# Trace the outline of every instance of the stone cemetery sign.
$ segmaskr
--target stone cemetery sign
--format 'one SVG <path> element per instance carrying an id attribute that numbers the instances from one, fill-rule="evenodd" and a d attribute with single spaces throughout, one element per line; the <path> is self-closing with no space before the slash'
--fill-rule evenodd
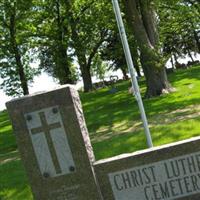
<path id="1" fill-rule="evenodd" d="M 7 106 L 17 140 L 20 153 L 29 177 L 34 197 L 37 200 L 99 200 L 100 197 L 97 185 L 91 164 L 94 160 L 93 152 L 91 146 L 79 98 L 77 91 L 70 87 L 65 86 L 52 91 L 21 98 L 8 102 Z"/>
<path id="2" fill-rule="evenodd" d="M 200 138 L 197 138 L 186 141 L 160 147 L 131 154 L 118 156 L 116 157 L 96 162 L 94 166 L 96 175 L 98 179 L 104 200 L 172 200 L 176 199 L 185 200 L 200 200 Z"/>

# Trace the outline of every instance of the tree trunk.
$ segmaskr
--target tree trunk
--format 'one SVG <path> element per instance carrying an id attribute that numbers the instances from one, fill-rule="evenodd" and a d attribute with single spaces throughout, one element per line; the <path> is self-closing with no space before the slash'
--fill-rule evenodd
<path id="1" fill-rule="evenodd" d="M 66 84 L 73 84 L 74 82 L 71 77 L 72 77 L 72 75 L 69 66 L 68 62 L 67 50 L 64 46 L 63 44 L 58 44 L 56 55 L 56 68 L 55 70 L 56 78 L 57 76 L 61 85 Z"/>
<path id="2" fill-rule="evenodd" d="M 171 55 L 171 60 L 172 68 L 175 69 L 175 66 L 173 61 L 173 57 Z"/>
<path id="3" fill-rule="evenodd" d="M 73 84 L 72 75 L 70 70 L 67 52 L 67 45 L 64 45 L 64 40 L 63 35 L 64 37 L 64 31 L 63 22 L 61 18 L 60 9 L 60 1 L 58 0 L 56 2 L 56 6 L 57 24 L 57 49 L 56 56 L 55 61 L 56 59 L 56 65 L 55 74 L 58 78 L 60 82 L 60 84 Z"/>
<path id="4" fill-rule="evenodd" d="M 139 67 L 138 60 L 139 56 L 137 50 L 137 45 L 135 44 L 136 45 L 131 46 L 131 51 L 133 63 L 135 69 L 137 73 L 138 77 L 141 77 L 140 69 Z M 129 15 L 126 15 L 126 20 L 131 28 L 132 25 L 132 21 L 130 17 L 129 19 Z M 134 42 L 136 43 L 136 41 Z"/>
<path id="5" fill-rule="evenodd" d="M 194 60 L 191 53 L 189 49 L 187 47 L 187 51 L 190 58 L 193 63 L 194 61 Z"/>
<path id="6" fill-rule="evenodd" d="M 123 75 L 123 79 L 126 80 L 130 79 L 129 78 L 127 74 L 127 72 L 125 68 L 121 67 L 120 69 L 121 69 Z"/>
<path id="7" fill-rule="evenodd" d="M 145 74 L 147 85 L 147 90 L 145 96 L 146 98 L 150 98 L 152 97 L 161 95 L 163 93 L 168 93 L 170 90 L 171 92 L 171 87 L 167 79 L 167 76 L 165 68 L 157 68 L 146 63 L 146 56 L 149 56 L 146 54 L 141 53 L 141 62 L 143 66 L 144 76 Z"/>
<path id="8" fill-rule="evenodd" d="M 156 19 L 156 15 L 153 9 L 152 10 L 151 2 L 148 0 L 139 0 L 141 15 L 142 21 L 147 34 L 148 38 L 149 39 L 151 43 L 154 48 L 158 45 L 159 39 L 159 35 L 157 30 Z"/>
<path id="9" fill-rule="evenodd" d="M 138 5 L 136 4 L 136 0 L 124 0 L 126 8 L 126 13 L 131 20 L 132 28 L 135 37 L 140 48 L 141 54 L 141 62 L 145 77 L 146 77 L 147 90 L 145 95 L 147 98 L 159 95 L 163 93 L 163 91 L 170 91 L 170 85 L 167 79 L 166 70 L 165 72 L 164 64 L 160 63 L 161 59 L 161 55 L 160 55 L 158 50 L 156 50 L 158 42 L 158 35 L 156 30 L 153 12 L 148 4 L 146 0 L 139 1 L 140 9 L 138 9 Z"/>
<path id="10" fill-rule="evenodd" d="M 137 73 L 137 76 L 140 77 L 141 77 L 140 69 L 137 58 L 135 57 L 133 57 L 133 61 L 134 67 Z"/>
<path id="11" fill-rule="evenodd" d="M 68 13 L 70 17 L 69 24 L 70 22 L 72 40 L 73 42 L 73 48 L 75 49 L 75 53 L 78 59 L 78 61 L 80 68 L 82 76 L 84 87 L 84 92 L 88 92 L 92 90 L 93 89 L 92 82 L 91 74 L 90 69 L 90 65 L 87 64 L 87 62 L 85 48 L 84 46 L 80 46 L 81 44 L 81 42 L 79 40 L 79 34 L 77 30 L 77 23 L 78 23 L 75 18 L 74 20 L 73 14 L 71 11 L 72 8 L 71 1 L 65 1 L 66 8 Z"/>
<path id="12" fill-rule="evenodd" d="M 84 87 L 84 92 L 88 92 L 92 90 L 93 89 L 92 82 L 91 74 L 90 70 L 90 66 L 88 66 L 86 58 L 84 51 L 84 48 L 82 49 L 81 50 L 78 42 L 78 33 L 77 35 L 76 30 L 73 29 L 72 34 L 72 39 L 74 42 L 75 43 L 74 47 L 80 68 L 82 76 Z"/>
<path id="13" fill-rule="evenodd" d="M 82 71 L 81 69 L 81 71 L 83 80 L 84 88 L 84 92 L 88 92 L 92 90 L 93 88 L 92 84 L 92 80 L 90 70 L 87 66 L 81 66 Z"/>
<path id="14" fill-rule="evenodd" d="M 173 54 L 175 62 L 175 67 L 177 62 L 178 64 L 178 59 L 176 53 Z"/>
<path id="15" fill-rule="evenodd" d="M 23 89 L 23 94 L 25 95 L 29 94 L 28 83 L 25 72 L 24 73 L 24 68 L 21 60 L 21 56 L 19 50 L 19 48 L 17 44 L 16 37 L 16 21 L 15 16 L 16 18 L 15 8 L 12 9 L 14 9 L 13 12 L 10 17 L 10 28 L 9 26 L 10 32 L 10 40 L 12 48 L 16 63 L 17 69 L 18 74 L 20 79 L 21 85 L 22 91 Z"/>

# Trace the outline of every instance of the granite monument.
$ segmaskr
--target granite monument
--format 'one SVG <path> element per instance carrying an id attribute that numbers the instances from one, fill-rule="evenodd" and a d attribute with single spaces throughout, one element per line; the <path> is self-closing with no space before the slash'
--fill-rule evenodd
<path id="1" fill-rule="evenodd" d="M 27 96 L 8 102 L 7 107 L 16 137 L 21 157 L 28 175 L 33 193 L 34 199 L 39 200 L 97 200 L 101 199 L 96 180 L 94 174 L 92 164 L 94 157 L 80 102 L 78 93 L 73 87 L 65 86 L 51 91 Z"/>

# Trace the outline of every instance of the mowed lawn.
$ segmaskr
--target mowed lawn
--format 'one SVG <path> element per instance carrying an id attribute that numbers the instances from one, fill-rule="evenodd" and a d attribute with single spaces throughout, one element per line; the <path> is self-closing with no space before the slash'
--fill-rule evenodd
<path id="1" fill-rule="evenodd" d="M 116 85 L 118 92 L 114 94 L 109 93 L 110 88 L 103 89 L 86 94 L 80 93 L 87 124 L 95 154 L 97 160 L 117 155 L 123 153 L 131 152 L 147 148 L 141 120 L 136 101 L 133 96 L 128 93 L 128 89 L 131 85 L 129 81 L 124 81 Z M 154 145 L 157 146 L 164 144 L 189 138 L 200 135 L 200 65 L 186 70 L 181 70 L 169 75 L 169 79 L 176 91 L 172 93 L 148 100 L 144 98 L 144 103 L 149 123 Z M 8 116 L 6 111 L 0 113 L 0 200 L 32 200 L 31 192 L 17 149 L 17 147 Z M 141 88 L 142 96 L 145 91 L 144 80 L 140 79 L 139 83 Z"/>

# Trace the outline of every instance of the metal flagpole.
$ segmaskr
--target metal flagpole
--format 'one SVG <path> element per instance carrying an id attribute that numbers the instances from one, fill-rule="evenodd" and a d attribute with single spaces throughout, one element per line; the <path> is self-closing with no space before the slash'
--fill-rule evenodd
<path id="1" fill-rule="evenodd" d="M 134 90 L 135 96 L 138 103 L 139 108 L 141 115 L 146 136 L 147 140 L 147 143 L 149 148 L 153 147 L 152 139 L 148 125 L 147 119 L 144 108 L 137 80 L 136 75 L 135 69 L 133 63 L 131 54 L 125 30 L 124 25 L 121 14 L 119 5 L 118 0 L 112 0 L 114 10 L 118 26 L 122 43 L 126 59 L 129 70 L 129 72 L 131 76 L 132 83 L 132 87 Z"/>

